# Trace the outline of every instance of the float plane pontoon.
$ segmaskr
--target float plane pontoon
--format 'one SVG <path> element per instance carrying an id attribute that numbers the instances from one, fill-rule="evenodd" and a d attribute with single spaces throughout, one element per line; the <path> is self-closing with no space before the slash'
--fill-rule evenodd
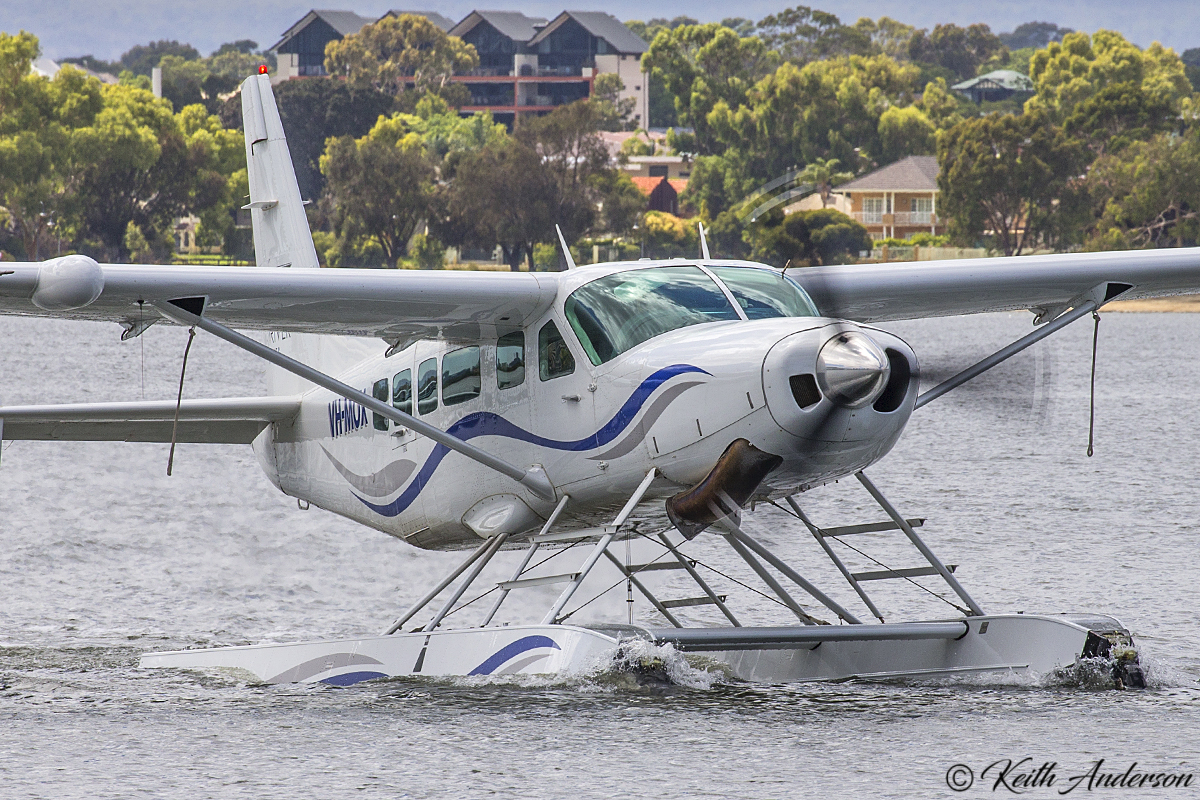
<path id="1" fill-rule="evenodd" d="M 128 341 L 155 324 L 183 325 L 214 335 L 268 363 L 268 397 L 0 407 L 2 439 L 248 443 L 280 491 L 423 548 L 468 551 L 465 559 L 377 637 L 146 654 L 142 667 L 241 669 L 262 681 L 346 684 L 386 676 L 448 676 L 553 673 L 586 669 L 632 640 L 647 640 L 724 663 L 740 679 L 774 681 L 1052 671 L 1086 658 L 1113 658 L 1117 679 L 1136 684 L 1139 677 L 1128 631 L 1114 618 L 986 613 L 917 532 L 921 521 L 904 517 L 864 472 L 892 449 L 914 410 L 1115 298 L 1141 298 L 1200 291 L 1200 249 L 1185 249 L 813 268 L 783 273 L 766 265 L 711 257 L 614 263 L 577 267 L 549 274 L 319 269 L 276 104 L 266 74 L 242 83 L 242 102 L 257 267 L 102 265 L 82 254 L 0 268 L 0 313 L 114 322 Z M 916 354 L 904 341 L 871 322 L 1018 309 L 1035 312 L 1035 331 L 922 395 Z M 818 587 L 744 529 L 743 508 L 768 501 L 794 515 L 849 585 L 856 612 Z M 694 555 L 694 540 L 715 536 L 730 563 L 755 578 L 789 618 L 773 628 L 744 625 L 714 576 Z M 587 598 L 578 590 L 600 564 L 652 605 L 660 626 L 569 624 Z M 960 613 L 949 619 L 888 623 L 867 589 L 877 580 L 938 580 Z M 881 510 L 877 518 L 855 525 L 822 528 L 805 512 L 805 491 L 852 476 Z M 920 558 L 916 566 L 852 569 L 842 546 L 870 540 L 872 535 L 903 536 Z M 555 596 L 538 619 L 504 618 L 506 597 L 532 589 Z M 477 587 L 484 569 L 501 550 L 524 550 L 509 579 Z M 474 625 L 452 629 L 446 622 L 472 590 L 488 594 Z M 668 571 L 692 590 L 662 598 L 651 580 Z"/>

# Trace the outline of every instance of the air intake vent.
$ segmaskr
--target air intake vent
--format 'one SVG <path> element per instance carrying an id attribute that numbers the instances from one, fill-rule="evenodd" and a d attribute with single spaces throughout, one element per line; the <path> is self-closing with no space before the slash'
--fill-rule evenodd
<path id="1" fill-rule="evenodd" d="M 822 397 L 813 374 L 792 375 L 789 379 L 790 387 L 794 398 L 798 406 L 803 409 L 817 404 Z"/>
<path id="2" fill-rule="evenodd" d="M 888 359 L 890 370 L 889 380 L 883 391 L 872 407 L 877 411 L 884 413 L 889 413 L 897 410 L 903 403 L 908 393 L 912 372 L 908 359 L 898 351 L 889 348 L 885 351 Z"/>

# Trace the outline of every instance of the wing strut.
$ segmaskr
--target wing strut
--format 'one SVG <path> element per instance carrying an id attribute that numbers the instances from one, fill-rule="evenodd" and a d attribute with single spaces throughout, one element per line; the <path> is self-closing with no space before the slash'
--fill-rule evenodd
<path id="1" fill-rule="evenodd" d="M 417 432 L 448 448 L 476 461 L 513 479 L 538 496 L 551 502 L 556 501 L 556 491 L 541 465 L 534 465 L 524 470 L 387 404 L 244 335 L 230 329 L 203 316 L 204 298 L 183 298 L 177 300 L 153 303 L 161 313 L 180 324 L 198 327 L 242 349 Z"/>
<path id="2" fill-rule="evenodd" d="M 958 387 L 1074 321 L 1098 309 L 1106 303 L 1133 288 L 1129 284 L 1117 283 L 1101 283 L 1072 302 L 1072 309 L 1030 333 L 920 395 L 915 402 L 914 410 Z"/>

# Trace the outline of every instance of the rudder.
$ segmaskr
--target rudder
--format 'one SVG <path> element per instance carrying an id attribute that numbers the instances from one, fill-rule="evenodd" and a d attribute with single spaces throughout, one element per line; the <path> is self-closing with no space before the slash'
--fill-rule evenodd
<path id="1" fill-rule="evenodd" d="M 280 117 L 268 75 L 260 74 L 247 78 L 242 84 L 241 93 L 250 195 L 250 202 L 247 207 L 251 213 L 257 266 L 315 268 L 319 265 Z"/>

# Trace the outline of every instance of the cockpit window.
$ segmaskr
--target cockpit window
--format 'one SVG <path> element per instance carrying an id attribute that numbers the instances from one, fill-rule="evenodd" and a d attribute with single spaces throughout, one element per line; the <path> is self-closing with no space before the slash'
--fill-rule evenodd
<path id="1" fill-rule="evenodd" d="M 725 295 L 710 277 L 695 266 L 673 266 L 620 272 L 593 281 L 574 291 L 565 301 L 566 316 L 593 364 L 604 363 L 641 343 L 661 334 L 684 327 L 714 321 L 740 319 Z"/>
<path id="2" fill-rule="evenodd" d="M 766 269 L 742 267 L 711 267 L 712 270 L 731 292 L 750 320 L 780 317 L 818 316 L 817 310 L 805 292 L 798 285 L 781 273 Z"/>

